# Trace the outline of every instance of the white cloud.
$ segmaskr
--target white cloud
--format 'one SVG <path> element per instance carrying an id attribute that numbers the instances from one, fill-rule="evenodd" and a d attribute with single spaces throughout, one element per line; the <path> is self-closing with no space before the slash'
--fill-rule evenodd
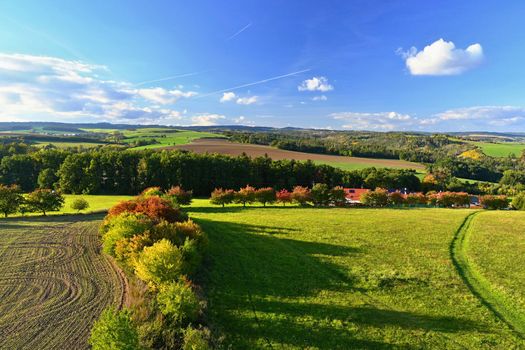
<path id="1" fill-rule="evenodd" d="M 474 106 L 471 107 L 452 109 L 436 114 L 422 122 L 425 125 L 430 125 L 437 129 L 443 129 L 452 131 L 457 130 L 467 130 L 484 131 L 488 130 L 511 131 L 525 131 L 525 108 L 514 106 Z"/>
<path id="2" fill-rule="evenodd" d="M 225 92 L 221 98 L 220 101 L 222 103 L 234 100 L 236 97 L 235 93 L 231 92 Z"/>
<path id="3" fill-rule="evenodd" d="M 341 127 L 346 129 L 361 130 L 389 131 L 396 130 L 412 130 L 416 131 L 420 130 L 449 132 L 460 131 L 497 131 L 501 132 L 518 131 L 525 132 L 525 107 L 509 106 L 475 106 L 471 107 L 452 109 L 425 117 L 416 117 L 406 114 L 394 112 L 379 112 L 375 113 L 359 112 L 346 112 L 334 113 L 330 115 L 333 119 L 342 121 Z"/>
<path id="4" fill-rule="evenodd" d="M 250 97 L 246 97 L 238 98 L 236 101 L 237 104 L 246 105 L 250 105 L 255 103 L 258 101 L 258 97 L 256 96 L 252 96 Z"/>
<path id="5" fill-rule="evenodd" d="M 164 105 L 167 104 L 172 104 L 176 103 L 179 99 L 184 98 L 188 98 L 196 95 L 196 92 L 184 92 L 180 90 L 167 90 L 163 88 L 158 87 L 156 88 L 149 88 L 139 89 L 135 92 L 140 96 L 150 101 Z"/>
<path id="6" fill-rule="evenodd" d="M 409 130 L 414 125 L 415 119 L 409 115 L 395 112 L 379 112 L 375 113 L 357 112 L 342 112 L 331 114 L 332 119 L 341 120 L 343 123 L 342 127 L 346 129 L 359 130 L 391 131 L 392 130 Z"/>
<path id="7" fill-rule="evenodd" d="M 319 95 L 321 96 L 315 96 L 311 99 L 314 101 L 326 101 L 327 99 L 328 98 L 324 95 Z"/>
<path id="8" fill-rule="evenodd" d="M 191 118 L 192 124 L 190 125 L 197 126 L 208 126 L 217 125 L 218 121 L 227 118 L 223 115 L 206 113 L 202 114 L 200 114 L 196 115 Z"/>
<path id="9" fill-rule="evenodd" d="M 138 89 L 126 82 L 101 79 L 99 74 L 107 71 L 106 67 L 52 57 L 17 54 L 0 54 L 0 120 L 5 121 L 15 120 L 97 121 L 148 123 L 168 123 L 180 122 L 182 114 L 170 108 L 159 107 L 158 105 L 168 105 L 176 103 L 179 99 L 194 96 L 195 92 L 158 88 L 150 88 Z"/>
<path id="10" fill-rule="evenodd" d="M 482 46 L 479 43 L 473 44 L 464 49 L 456 48 L 453 42 L 449 42 L 439 39 L 418 52 L 415 46 L 405 52 L 400 49 L 396 52 L 401 55 L 405 60 L 406 65 L 412 75 L 455 75 L 460 74 L 479 65 L 484 59 Z"/>
<path id="11" fill-rule="evenodd" d="M 328 83 L 328 79 L 325 77 L 321 76 L 319 77 L 312 77 L 314 78 L 304 80 L 298 87 L 299 92 L 300 91 L 318 91 L 325 92 L 333 90 L 333 86 Z"/>

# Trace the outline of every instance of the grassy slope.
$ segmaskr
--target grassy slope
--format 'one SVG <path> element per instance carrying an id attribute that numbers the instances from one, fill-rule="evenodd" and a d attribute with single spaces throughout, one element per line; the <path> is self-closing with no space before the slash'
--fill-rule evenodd
<path id="1" fill-rule="evenodd" d="M 517 143 L 499 143 L 477 142 L 471 142 L 481 148 L 484 153 L 489 156 L 496 157 L 505 157 L 512 154 L 519 156 L 525 148 L 525 144 Z"/>
<path id="2" fill-rule="evenodd" d="M 372 163 L 352 163 L 334 162 L 318 161 L 314 161 L 314 163 L 319 164 L 324 164 L 337 168 L 348 171 L 357 170 L 359 170 L 372 167 L 380 168 L 381 167 L 376 164 Z M 389 168 L 406 169 L 407 169 L 407 167 L 402 165 L 398 166 L 389 166 Z M 425 173 L 425 171 L 423 170 L 419 170 L 418 169 L 417 174 L 422 174 L 423 177 Z"/>
<path id="3" fill-rule="evenodd" d="M 87 349 L 87 339 L 93 322 L 104 308 L 111 304 L 118 306 L 122 303 L 123 293 L 123 282 L 119 274 L 104 256 L 99 253 L 98 227 L 101 215 L 76 217 L 70 216 L 41 218 L 5 219 L 0 221 L 0 349 Z"/>
<path id="4" fill-rule="evenodd" d="M 210 238 L 210 253 L 208 291 L 210 317 L 215 327 L 225 335 L 225 342 L 235 348 L 260 348 L 264 347 L 341 349 L 354 348 L 436 348 L 507 349 L 519 341 L 466 287 L 450 260 L 449 246 L 456 230 L 470 210 L 422 209 L 406 210 L 267 208 L 210 208 L 204 201 L 197 201 L 190 210 L 191 216 L 204 227 Z"/>
<path id="5" fill-rule="evenodd" d="M 160 143 L 138 147 L 134 147 L 135 150 L 146 149 L 152 149 L 169 146 L 186 144 L 196 139 L 203 138 L 212 138 L 223 137 L 222 135 L 211 133 L 185 130 L 181 130 L 173 133 L 174 129 L 162 128 L 140 128 L 135 130 L 91 129 L 82 129 L 86 131 L 109 133 L 115 131 L 119 131 L 123 133 L 125 137 L 124 142 L 129 143 L 139 140 L 146 140 L 155 139 Z"/>
<path id="6" fill-rule="evenodd" d="M 493 300 L 497 308 L 514 326 L 525 338 L 525 264 L 523 264 L 525 251 L 525 212 L 484 212 L 476 217 L 471 226 L 466 253 L 472 269 L 476 273 Z"/>

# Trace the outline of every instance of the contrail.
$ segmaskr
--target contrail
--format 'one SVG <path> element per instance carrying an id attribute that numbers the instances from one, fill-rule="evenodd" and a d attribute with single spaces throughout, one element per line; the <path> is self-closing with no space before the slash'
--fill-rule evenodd
<path id="1" fill-rule="evenodd" d="M 157 79 L 145 81 L 140 82 L 135 84 L 135 86 L 139 86 L 147 84 L 152 83 L 170 80 L 183 77 L 192 76 L 204 73 L 209 71 L 198 71 L 200 72 L 195 72 L 182 74 L 178 75 L 171 76 Z"/>
<path id="2" fill-rule="evenodd" d="M 264 83 L 271 81 L 276 80 L 295 75 L 310 71 L 312 69 L 308 68 L 310 69 L 305 69 L 303 70 L 290 73 L 274 77 L 273 77 L 258 81 L 237 86 L 225 89 L 215 91 L 202 95 L 200 95 L 194 98 L 199 98 L 209 96 L 215 94 L 224 92 L 231 91 L 247 87 Z"/>
<path id="3" fill-rule="evenodd" d="M 60 41 L 53 37 L 39 30 L 36 30 L 31 27 L 5 15 L 1 14 L 0 17 L 6 20 L 17 26 L 23 30 L 27 31 L 36 36 L 38 36 L 46 40 L 59 47 L 77 59 L 83 61 L 88 61 L 84 56 L 77 51 L 66 45 Z"/>
<path id="4" fill-rule="evenodd" d="M 234 34 L 226 39 L 226 41 L 228 41 L 234 38 L 243 32 L 247 29 L 252 26 L 252 22 L 249 23 Z"/>

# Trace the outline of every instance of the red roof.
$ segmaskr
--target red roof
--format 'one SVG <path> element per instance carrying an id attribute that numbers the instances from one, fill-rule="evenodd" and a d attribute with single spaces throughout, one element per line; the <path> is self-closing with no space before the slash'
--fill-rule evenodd
<path id="1" fill-rule="evenodd" d="M 360 201 L 360 199 L 361 195 L 369 191 L 369 189 L 355 188 L 344 188 L 345 194 L 346 194 L 346 198 L 347 200 L 356 201 Z"/>

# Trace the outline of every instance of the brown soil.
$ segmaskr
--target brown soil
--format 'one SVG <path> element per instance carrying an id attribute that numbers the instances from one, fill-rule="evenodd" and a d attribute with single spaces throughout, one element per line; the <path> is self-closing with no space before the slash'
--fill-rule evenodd
<path id="1" fill-rule="evenodd" d="M 235 143 L 222 139 L 208 139 L 196 139 L 190 144 L 166 147 L 166 149 L 182 149 L 199 153 L 216 153 L 237 156 L 244 153 L 252 157 L 257 157 L 267 155 L 274 160 L 291 159 L 304 161 L 309 160 L 323 162 L 360 164 L 372 167 L 408 168 L 419 170 L 424 170 L 424 166 L 420 164 L 416 163 L 398 160 L 341 156 L 307 153 L 283 150 L 268 146 L 260 145 Z"/>

